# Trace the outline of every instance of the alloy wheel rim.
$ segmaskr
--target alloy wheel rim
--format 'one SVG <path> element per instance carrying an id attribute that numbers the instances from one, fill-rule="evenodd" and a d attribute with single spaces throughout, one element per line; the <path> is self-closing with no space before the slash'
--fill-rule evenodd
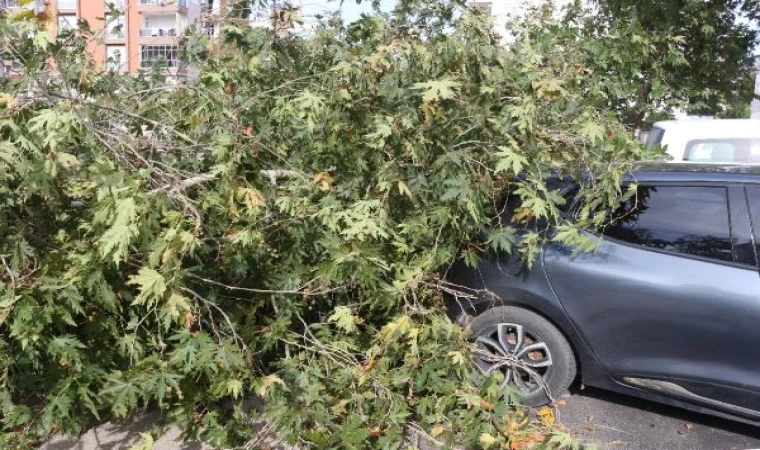
<path id="1" fill-rule="evenodd" d="M 553 364 L 552 356 L 547 344 L 521 325 L 510 323 L 500 323 L 487 334 L 477 337 L 476 342 L 477 355 L 476 362 L 482 373 L 489 374 L 495 371 L 501 372 L 503 376 L 502 387 L 512 384 L 516 386 L 522 396 L 528 396 L 547 389 L 545 380 Z"/>

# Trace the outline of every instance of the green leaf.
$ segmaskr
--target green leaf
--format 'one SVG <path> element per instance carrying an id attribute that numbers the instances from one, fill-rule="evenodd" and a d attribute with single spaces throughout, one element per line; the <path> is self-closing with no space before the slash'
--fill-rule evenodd
<path id="1" fill-rule="evenodd" d="M 349 307 L 345 306 L 338 306 L 328 318 L 329 321 L 334 323 L 341 329 L 347 333 L 355 333 L 358 329 L 357 325 L 358 319 L 353 313 Z"/>
<path id="2" fill-rule="evenodd" d="M 137 275 L 130 277 L 128 284 L 138 286 L 139 292 L 132 304 L 137 305 L 153 304 L 162 297 L 166 290 L 166 283 L 164 278 L 161 274 L 154 270 L 149 268 L 144 267 L 139 270 Z"/>
<path id="3" fill-rule="evenodd" d="M 54 40 L 51 35 L 48 31 L 37 31 L 33 38 L 33 42 L 34 46 L 41 50 L 45 50 Z"/>
<path id="4" fill-rule="evenodd" d="M 604 128 L 600 126 L 597 122 L 592 119 L 587 119 L 589 120 L 584 121 L 579 130 L 579 133 L 583 136 L 587 138 L 593 143 L 598 143 L 604 140 Z"/>
<path id="5" fill-rule="evenodd" d="M 526 157 L 517 153 L 511 149 L 505 146 L 499 146 L 498 148 L 500 151 L 495 155 L 499 158 L 495 168 L 495 173 L 506 172 L 510 172 L 516 176 L 520 174 L 528 163 L 528 161 Z"/>
<path id="6" fill-rule="evenodd" d="M 461 86 L 461 83 L 460 83 L 448 78 L 442 78 L 444 79 L 418 83 L 413 85 L 413 89 L 418 90 L 423 90 L 422 99 L 424 103 L 430 103 L 435 101 L 451 99 L 455 98 L 456 94 L 455 90 Z"/>
<path id="7" fill-rule="evenodd" d="M 231 379 L 227 381 L 227 394 L 230 395 L 234 398 L 238 398 L 241 396 L 242 392 L 243 385 L 241 381 L 237 379 Z"/>
<path id="8" fill-rule="evenodd" d="M 114 209 L 116 214 L 111 226 L 101 237 L 99 241 L 100 254 L 105 258 L 110 257 L 113 262 L 118 263 L 124 259 L 128 252 L 129 246 L 132 241 L 138 234 L 138 229 L 136 221 L 138 215 L 136 202 L 132 196 L 124 199 L 120 199 L 116 201 Z"/>
<path id="9" fill-rule="evenodd" d="M 516 234 L 514 228 L 508 228 L 500 227 L 500 228 L 490 233 L 487 240 L 489 247 L 496 251 L 511 253 L 516 241 Z"/>

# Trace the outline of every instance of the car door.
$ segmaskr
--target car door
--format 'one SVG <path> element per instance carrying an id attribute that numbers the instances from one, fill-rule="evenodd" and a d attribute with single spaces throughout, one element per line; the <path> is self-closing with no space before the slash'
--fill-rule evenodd
<path id="1" fill-rule="evenodd" d="M 760 418 L 760 331 L 760 277 L 752 244 L 747 197 L 743 186 L 650 184 L 640 183 L 637 196 L 616 213 L 617 220 L 603 231 L 605 236 L 595 253 L 572 256 L 572 249 L 558 244 L 550 244 L 544 254 L 545 269 L 549 280 L 565 311 L 606 369 L 620 382 L 751 418 Z"/>
<path id="2" fill-rule="evenodd" d="M 746 187 L 747 206 L 750 212 L 751 226 L 753 234 L 752 242 L 754 243 L 754 251 L 759 270 L 760 270 L 760 186 L 754 185 Z"/>

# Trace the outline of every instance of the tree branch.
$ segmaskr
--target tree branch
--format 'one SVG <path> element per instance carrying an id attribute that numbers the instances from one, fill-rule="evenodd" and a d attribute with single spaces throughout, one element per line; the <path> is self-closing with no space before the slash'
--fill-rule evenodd
<path id="1" fill-rule="evenodd" d="M 211 181 L 217 178 L 217 174 L 209 173 L 187 178 L 175 185 L 168 184 L 156 189 L 150 191 L 149 195 L 155 195 L 161 193 L 172 191 L 176 192 L 185 190 L 195 186 L 201 184 Z M 272 185 L 276 185 L 278 180 L 291 179 L 299 177 L 301 174 L 298 172 L 293 170 L 273 169 L 261 170 L 259 172 L 261 176 L 267 178 Z"/>

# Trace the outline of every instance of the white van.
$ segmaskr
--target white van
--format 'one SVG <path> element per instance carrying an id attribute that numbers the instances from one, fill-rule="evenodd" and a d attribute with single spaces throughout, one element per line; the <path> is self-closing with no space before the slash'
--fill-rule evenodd
<path id="1" fill-rule="evenodd" d="M 650 148 L 659 145 L 672 157 L 672 162 L 760 164 L 760 120 L 752 119 L 694 119 L 690 120 L 662 121 L 654 124 L 646 142 L 646 147 Z"/>

